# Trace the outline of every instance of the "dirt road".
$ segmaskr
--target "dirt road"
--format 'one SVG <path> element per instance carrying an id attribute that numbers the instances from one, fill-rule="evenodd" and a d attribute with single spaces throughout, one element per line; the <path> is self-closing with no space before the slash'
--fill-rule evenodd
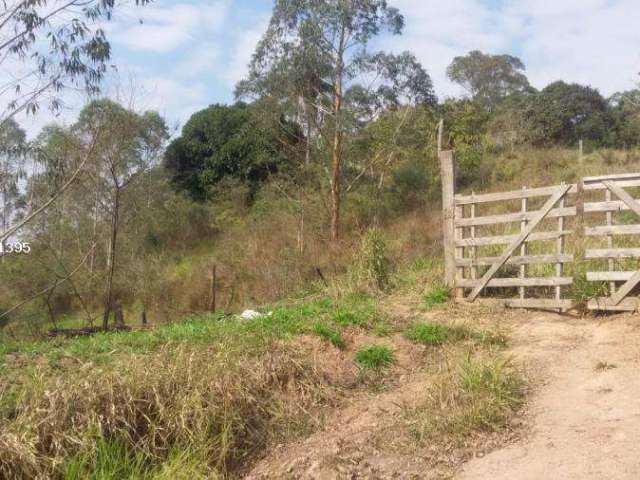
<path id="1" fill-rule="evenodd" d="M 400 337 L 389 340 L 399 352 L 403 352 L 395 384 L 381 392 L 358 395 L 341 408 L 327 414 L 325 428 L 300 441 L 275 449 L 246 476 L 251 480 L 273 478 L 310 479 L 428 479 L 457 478 L 466 480 L 533 479 L 619 480 L 640 478 L 640 317 L 630 315 L 594 318 L 582 318 L 545 313 L 506 311 L 467 312 L 456 310 L 440 312 L 443 319 L 469 318 L 477 325 L 498 325 L 509 331 L 510 342 L 509 353 L 525 368 L 532 387 L 523 416 L 524 426 L 516 430 L 516 434 L 487 440 L 475 447 L 471 442 L 463 454 L 418 448 L 406 431 L 402 418 L 404 411 L 420 403 L 428 381 L 428 368 L 420 364 L 420 353 Z M 401 313 L 408 318 L 428 317 L 413 308 Z M 469 452 L 475 452 L 479 457 L 468 460 Z"/>
<path id="2" fill-rule="evenodd" d="M 541 314 L 528 317 L 522 324 L 513 328 L 514 355 L 533 368 L 532 377 L 537 384 L 528 407 L 529 433 L 515 444 L 497 450 L 482 458 L 474 459 L 463 466 L 458 478 L 467 480 L 484 479 L 555 479 L 605 479 L 640 479 L 640 320 L 635 316 L 620 316 L 596 319 L 575 319 L 553 315 Z"/>

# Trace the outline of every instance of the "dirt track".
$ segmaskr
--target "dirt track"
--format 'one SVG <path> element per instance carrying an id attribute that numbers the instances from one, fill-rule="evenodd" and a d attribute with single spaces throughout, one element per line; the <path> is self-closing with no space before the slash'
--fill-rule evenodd
<path id="1" fill-rule="evenodd" d="M 619 316 L 604 318 L 580 318 L 542 313 L 503 311 L 477 315 L 478 322 L 492 318 L 510 331 L 511 343 L 510 353 L 525 366 L 533 387 L 524 415 L 525 426 L 516 436 L 515 443 L 504 445 L 505 438 L 497 439 L 498 447 L 491 452 L 491 439 L 480 447 L 479 456 L 465 463 L 455 458 L 435 459 L 428 452 L 416 450 L 398 428 L 403 409 L 418 403 L 427 380 L 421 371 L 411 371 L 410 361 L 394 387 L 382 393 L 360 396 L 342 409 L 329 414 L 324 429 L 295 444 L 281 446 L 256 466 L 247 478 L 346 479 L 367 478 L 436 479 L 453 477 L 467 480 L 486 479 L 640 479 L 640 318 L 632 316 Z"/>
<path id="2" fill-rule="evenodd" d="M 637 317 L 621 316 L 598 319 L 574 319 L 552 315 L 533 315 L 512 331 L 515 344 L 513 354 L 535 368 L 533 376 L 539 383 L 532 396 L 528 412 L 530 426 L 528 435 L 513 445 L 499 449 L 484 457 L 475 459 L 464 465 L 458 478 L 467 480 L 476 479 L 636 479 L 640 477 L 640 323 Z M 596 368 L 599 362 L 607 363 Z"/>

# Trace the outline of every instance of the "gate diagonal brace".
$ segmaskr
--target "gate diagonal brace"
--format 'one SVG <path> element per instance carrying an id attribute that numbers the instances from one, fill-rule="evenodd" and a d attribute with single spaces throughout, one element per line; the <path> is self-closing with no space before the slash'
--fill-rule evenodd
<path id="1" fill-rule="evenodd" d="M 640 216 L 640 204 L 629 194 L 621 187 L 610 181 L 603 181 L 602 183 L 614 194 L 621 200 L 635 213 Z M 610 297 L 610 300 L 613 305 L 619 305 L 622 301 L 633 289 L 640 281 L 640 271 L 638 271 Z"/>

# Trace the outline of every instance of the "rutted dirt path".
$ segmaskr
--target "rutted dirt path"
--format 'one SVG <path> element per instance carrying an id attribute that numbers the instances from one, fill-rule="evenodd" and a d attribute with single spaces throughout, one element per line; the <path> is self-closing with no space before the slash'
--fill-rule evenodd
<path id="1" fill-rule="evenodd" d="M 553 315 L 533 315 L 513 330 L 514 354 L 534 369 L 532 376 L 537 385 L 528 406 L 529 433 L 516 443 L 469 462 L 462 469 L 459 479 L 580 479 L 640 479 L 640 322 L 637 316 L 619 316 L 597 319 L 575 319 Z"/>

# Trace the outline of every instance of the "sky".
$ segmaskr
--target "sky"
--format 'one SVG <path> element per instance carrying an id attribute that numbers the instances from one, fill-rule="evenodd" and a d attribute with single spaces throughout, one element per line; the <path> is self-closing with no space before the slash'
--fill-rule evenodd
<path id="1" fill-rule="evenodd" d="M 406 17 L 403 36 L 380 36 L 371 47 L 395 52 L 412 51 L 430 74 L 439 97 L 458 96 L 464 93 L 446 78 L 446 68 L 454 57 L 474 49 L 493 54 L 507 53 L 521 57 L 527 68 L 526 74 L 534 87 L 541 88 L 555 80 L 581 83 L 597 88 L 606 97 L 617 91 L 634 88 L 640 79 L 640 5 L 637 0 L 388 0 Z M 273 2 L 269 0 L 154 0 L 153 4 L 143 7 L 123 6 L 105 27 L 113 49 L 110 73 L 104 90 L 106 94 L 140 110 L 152 109 L 161 112 L 176 133 L 193 112 L 212 104 L 233 102 L 234 84 L 244 77 L 252 53 L 268 23 Z M 31 136 L 54 118 L 44 110 L 35 118 L 20 120 Z M 57 121 L 72 122 L 81 104 L 80 100 L 69 97 Z"/>

